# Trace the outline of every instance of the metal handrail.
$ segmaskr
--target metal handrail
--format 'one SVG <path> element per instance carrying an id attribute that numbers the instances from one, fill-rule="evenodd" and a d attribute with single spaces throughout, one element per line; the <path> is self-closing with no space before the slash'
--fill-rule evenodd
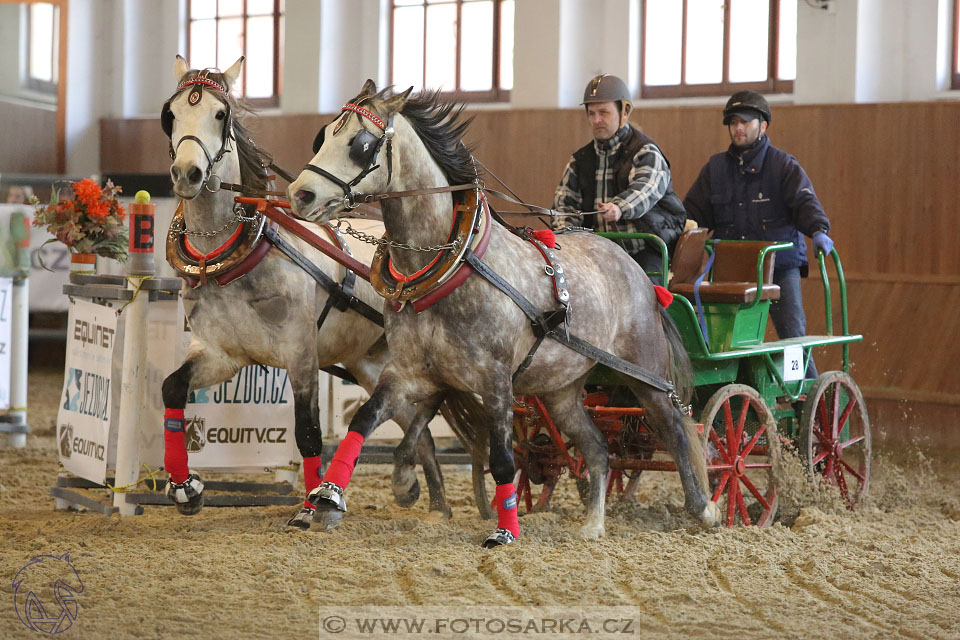
<path id="1" fill-rule="evenodd" d="M 833 248 L 830 253 L 833 259 L 840 291 L 841 313 L 841 328 L 843 336 L 849 336 L 847 296 L 845 277 L 837 249 Z M 825 320 L 827 335 L 833 336 L 832 307 L 831 289 L 823 252 L 817 251 L 816 253 L 824 291 Z M 849 355 L 849 344 L 844 343 L 843 347 L 842 362 L 843 371 L 848 373 L 850 364 Z"/>

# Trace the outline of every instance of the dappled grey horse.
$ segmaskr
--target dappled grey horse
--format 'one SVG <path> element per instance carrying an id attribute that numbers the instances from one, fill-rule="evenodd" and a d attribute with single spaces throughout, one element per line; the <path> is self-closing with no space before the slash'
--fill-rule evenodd
<path id="1" fill-rule="evenodd" d="M 614 243 L 586 232 L 561 235 L 562 247 L 545 248 L 489 219 L 483 194 L 470 184 L 478 178 L 471 156 L 460 140 L 469 122 L 438 101 L 438 94 L 394 94 L 368 81 L 339 117 L 319 134 L 319 151 L 288 190 L 296 215 L 321 223 L 380 193 L 388 246 L 380 248 L 370 271 L 379 292 L 390 300 L 384 312 L 390 358 L 369 401 L 358 410 L 320 486 L 309 495 L 317 508 L 313 519 L 333 527 L 345 509 L 344 494 L 364 439 L 381 423 L 415 403 L 436 405 L 451 389 L 478 395 L 490 443 L 490 468 L 497 485 L 498 529 L 484 541 L 484 547 L 511 543 L 518 534 L 511 433 L 514 395 L 539 395 L 560 429 L 571 437 L 589 467 L 590 490 L 583 536 L 594 538 L 603 535 L 608 455 L 606 441 L 587 415 L 580 399 L 585 379 L 596 361 L 560 343 L 574 336 L 664 380 L 673 379 L 679 397 L 633 377 L 621 376 L 645 408 L 645 417 L 677 462 L 689 513 L 709 527 L 717 523 L 717 507 L 709 498 L 705 461 L 695 423 L 677 408 L 691 393 L 692 371 L 674 324 L 657 302 L 652 284 L 636 263 Z M 529 361 L 528 354 L 549 327 L 537 326 L 537 310 L 556 319 L 556 310 L 569 311 L 565 324 L 556 325 Z M 466 184 L 461 190 L 423 193 L 424 189 Z M 477 273 L 492 272 L 504 285 Z"/>
<path id="2" fill-rule="evenodd" d="M 269 243 L 262 237 L 270 226 L 248 209 L 235 207 L 233 194 L 216 188 L 223 181 L 263 191 L 267 183 L 263 157 L 237 118 L 243 107 L 228 94 L 241 70 L 242 58 L 225 72 L 191 70 L 179 55 L 174 68 L 179 88 L 164 106 L 161 123 L 170 139 L 174 191 L 183 201 L 168 234 L 168 259 L 186 278 L 181 291 L 192 340 L 184 363 L 164 381 L 162 389 L 165 411 L 165 467 L 171 476 L 168 492 L 182 514 L 196 514 L 203 506 L 203 484 L 198 475 L 188 471 L 183 412 L 190 391 L 221 383 L 249 364 L 258 364 L 287 369 L 294 396 L 295 440 L 303 458 L 304 482 L 308 493 L 320 483 L 321 430 L 319 426 L 318 368 L 340 363 L 370 393 L 389 356 L 382 329 L 370 316 L 378 316 L 383 303 L 367 282 L 357 280 L 353 296 L 371 308 L 365 316 L 348 307 L 326 308 L 330 294 L 275 246 L 281 241 L 291 246 L 337 283 L 344 271 L 337 263 L 286 231 L 278 231 L 280 240 Z M 444 518 L 450 516 L 429 430 L 409 429 L 412 424 L 429 421 L 435 411 L 409 405 L 395 415 L 398 424 L 418 437 L 407 439 L 396 449 L 393 491 L 400 506 L 411 506 L 420 494 L 413 463 L 419 453 L 429 487 L 431 512 Z M 313 507 L 305 500 L 304 508 L 289 521 L 290 526 L 309 528 Z M 323 235 L 319 227 L 309 225 L 314 232 Z"/>

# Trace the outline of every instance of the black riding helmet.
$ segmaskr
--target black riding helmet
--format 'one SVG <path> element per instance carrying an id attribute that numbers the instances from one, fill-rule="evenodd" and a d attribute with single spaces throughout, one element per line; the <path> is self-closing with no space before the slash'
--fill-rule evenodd
<path id="1" fill-rule="evenodd" d="M 733 94 L 727 102 L 723 112 L 723 124 L 727 126 L 734 115 L 748 115 L 751 119 L 755 117 L 762 117 L 769 124 L 771 120 L 771 111 L 767 100 L 760 94 L 751 90 L 743 90 Z"/>

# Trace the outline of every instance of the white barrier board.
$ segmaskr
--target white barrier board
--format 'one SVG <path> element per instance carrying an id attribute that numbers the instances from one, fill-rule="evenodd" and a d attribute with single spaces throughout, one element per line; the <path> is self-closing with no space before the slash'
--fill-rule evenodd
<path id="1" fill-rule="evenodd" d="M 8 410 L 10 406 L 11 373 L 12 327 L 12 305 L 13 283 L 11 277 L 0 277 L 0 410 Z"/>
<path id="2" fill-rule="evenodd" d="M 105 482 L 113 407 L 112 385 L 118 383 L 113 378 L 112 369 L 117 330 L 117 316 L 113 309 L 89 302 L 79 300 L 70 306 L 69 312 L 65 376 L 57 422 L 60 461 L 67 470 L 76 475 L 101 484 Z"/>

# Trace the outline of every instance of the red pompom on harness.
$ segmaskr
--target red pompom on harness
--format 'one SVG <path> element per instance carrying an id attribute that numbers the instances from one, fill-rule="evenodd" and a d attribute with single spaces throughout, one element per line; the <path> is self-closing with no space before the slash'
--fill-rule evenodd
<path id="1" fill-rule="evenodd" d="M 552 249 L 556 247 L 556 237 L 554 232 L 549 229 L 540 229 L 532 231 L 533 237 L 541 242 L 547 247 Z"/>
<path id="2" fill-rule="evenodd" d="M 658 285 L 654 285 L 655 294 L 660 305 L 665 308 L 669 307 L 673 300 L 674 296 L 670 291 L 663 287 Z"/>

